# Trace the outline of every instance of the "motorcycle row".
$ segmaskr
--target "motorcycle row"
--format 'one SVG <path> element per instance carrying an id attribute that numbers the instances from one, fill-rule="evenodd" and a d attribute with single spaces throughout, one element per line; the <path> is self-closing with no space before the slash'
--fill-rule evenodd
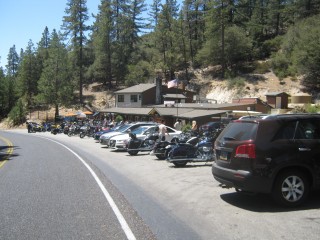
<path id="1" fill-rule="evenodd" d="M 143 139 L 137 138 L 135 134 L 129 133 L 129 138 L 126 145 L 126 151 L 132 156 L 136 155 L 140 152 L 148 152 L 153 156 L 160 160 L 165 160 L 173 164 L 177 167 L 183 167 L 190 162 L 209 162 L 214 161 L 215 157 L 213 148 L 215 140 L 223 129 L 221 126 L 220 128 L 197 132 L 191 131 L 183 132 L 177 137 L 170 140 L 172 141 L 161 140 L 158 133 L 154 133 L 149 135 Z M 60 124 L 51 124 L 50 127 L 40 131 L 51 131 L 51 133 L 55 135 L 60 133 L 67 134 L 69 137 L 74 136 L 79 136 L 80 138 L 89 137 L 94 138 L 95 133 L 101 131 L 102 127 L 98 124 L 96 125 L 72 123 L 67 124 L 64 123 Z M 30 130 L 31 133 L 34 130 Z M 29 126 L 28 131 L 29 133 Z"/>

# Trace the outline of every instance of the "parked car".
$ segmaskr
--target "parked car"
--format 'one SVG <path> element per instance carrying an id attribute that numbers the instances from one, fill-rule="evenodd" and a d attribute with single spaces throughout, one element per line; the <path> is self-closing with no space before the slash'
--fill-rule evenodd
<path id="1" fill-rule="evenodd" d="M 153 125 L 156 123 L 152 122 L 137 122 L 135 123 L 125 124 L 124 123 L 123 128 L 121 128 L 116 131 L 106 133 L 101 135 L 99 140 L 100 144 L 104 145 L 108 147 L 109 147 L 110 144 L 109 143 L 111 137 L 125 133 L 130 133 L 128 132 L 132 131 L 137 128 L 144 125 Z"/>
<path id="2" fill-rule="evenodd" d="M 158 125 L 156 124 L 154 125 L 149 125 L 141 126 L 133 130 L 129 133 L 126 133 L 112 137 L 110 139 L 110 145 L 109 147 L 115 150 L 126 150 L 127 146 L 127 144 L 130 138 L 129 134 L 135 134 L 136 138 L 144 140 L 149 134 L 157 133 L 158 131 Z"/>
<path id="3" fill-rule="evenodd" d="M 98 141 L 99 141 L 101 135 L 102 135 L 109 132 L 117 131 L 125 125 L 118 125 L 116 126 L 111 128 L 107 128 L 97 132 L 94 135 L 94 139 Z"/>
<path id="4" fill-rule="evenodd" d="M 310 191 L 320 188 L 320 114 L 283 114 L 281 115 L 271 115 L 260 118 L 250 118 L 233 121 L 225 128 L 215 141 L 215 148 L 216 160 L 212 166 L 212 172 L 215 179 L 220 182 L 222 187 L 234 188 L 239 191 L 271 194 L 276 202 L 284 206 L 293 207 L 300 205 L 306 200 Z"/>
<path id="5" fill-rule="evenodd" d="M 126 149 L 126 144 L 127 144 L 130 137 L 129 134 L 121 134 L 123 135 L 118 135 L 111 138 L 110 141 L 110 146 L 112 149 L 119 150 L 121 149 L 124 150 Z M 150 126 L 142 126 L 130 132 L 130 133 L 135 134 L 138 139 L 142 139 L 146 138 L 149 134 L 156 133 L 160 130 L 159 129 L 158 124 Z M 168 126 L 166 126 L 168 134 L 170 134 L 166 136 L 166 140 L 170 141 L 174 138 L 178 138 L 180 136 L 181 132 L 176 130 L 175 129 Z"/>

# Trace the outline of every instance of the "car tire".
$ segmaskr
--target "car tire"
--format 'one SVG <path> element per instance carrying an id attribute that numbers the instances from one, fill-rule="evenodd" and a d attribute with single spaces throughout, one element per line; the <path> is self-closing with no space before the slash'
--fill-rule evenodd
<path id="1" fill-rule="evenodd" d="M 282 173 L 277 177 L 272 193 L 272 195 L 275 201 L 282 206 L 287 207 L 296 207 L 302 204 L 308 197 L 310 191 L 310 187 L 308 178 L 301 171 L 297 170 L 290 170 Z"/>

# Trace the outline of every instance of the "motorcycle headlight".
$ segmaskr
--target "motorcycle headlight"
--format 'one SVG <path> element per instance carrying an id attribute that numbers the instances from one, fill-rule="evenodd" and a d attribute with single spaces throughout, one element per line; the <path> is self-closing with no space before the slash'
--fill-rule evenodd
<path id="1" fill-rule="evenodd" d="M 206 146 L 202 148 L 203 150 L 203 152 L 210 152 L 211 150 L 211 148 L 210 147 L 206 147 Z"/>

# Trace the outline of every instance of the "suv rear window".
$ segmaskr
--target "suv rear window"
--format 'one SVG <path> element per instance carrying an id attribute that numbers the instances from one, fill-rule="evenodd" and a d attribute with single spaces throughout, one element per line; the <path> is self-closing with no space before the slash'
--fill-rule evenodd
<path id="1" fill-rule="evenodd" d="M 258 124 L 254 122 L 248 122 L 236 121 L 230 123 L 223 132 L 224 139 L 237 140 L 237 141 L 254 140 L 255 138 L 258 126 Z"/>

